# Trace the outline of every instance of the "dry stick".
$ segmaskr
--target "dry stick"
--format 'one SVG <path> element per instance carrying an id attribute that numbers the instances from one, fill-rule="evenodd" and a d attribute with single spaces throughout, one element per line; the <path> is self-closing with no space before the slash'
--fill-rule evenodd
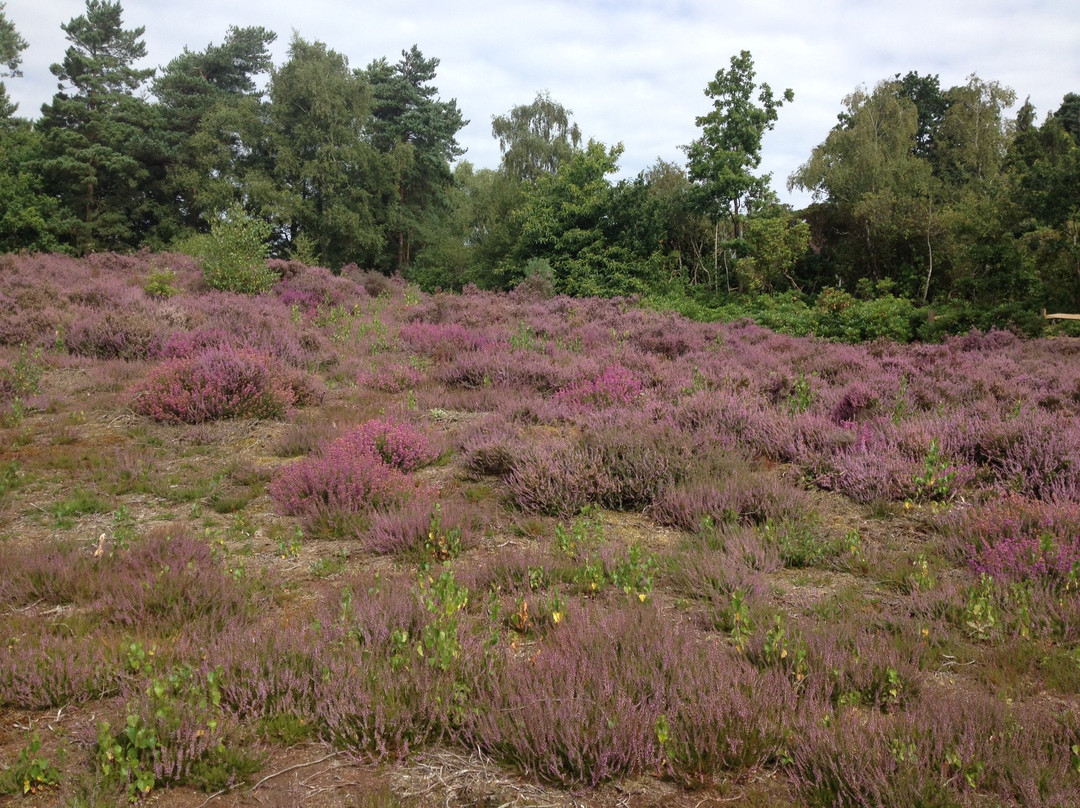
<path id="1" fill-rule="evenodd" d="M 259 781 L 249 789 L 249 793 L 253 793 L 256 790 L 264 783 L 269 780 L 291 771 L 320 763 L 335 757 L 339 756 L 343 753 L 339 751 L 325 756 L 317 760 L 304 763 L 296 764 L 266 776 Z"/>
<path id="2" fill-rule="evenodd" d="M 229 789 L 226 788 L 209 795 L 204 801 L 198 808 L 204 808 L 213 800 L 219 796 L 227 792 Z"/>

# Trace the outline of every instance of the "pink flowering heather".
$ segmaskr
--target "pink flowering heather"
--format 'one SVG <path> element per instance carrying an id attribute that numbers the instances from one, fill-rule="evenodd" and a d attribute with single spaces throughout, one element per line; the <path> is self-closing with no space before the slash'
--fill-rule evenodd
<path id="1" fill-rule="evenodd" d="M 167 361 L 152 371 L 144 382 L 136 388 L 133 406 L 136 411 L 155 420 L 171 423 L 197 423 L 226 418 L 279 418 L 285 416 L 294 406 L 313 402 L 319 398 L 319 392 L 305 374 L 285 367 L 267 355 L 253 350 L 222 347 L 207 350 L 194 356 Z"/>
<path id="2" fill-rule="evenodd" d="M 275 474 L 269 485 L 269 493 L 282 513 L 312 518 L 329 517 L 372 510 L 404 502 L 414 486 L 402 471 L 385 463 L 371 450 L 366 451 L 335 441 L 318 454 L 287 465 Z"/>
<path id="3" fill-rule="evenodd" d="M 967 508 L 950 514 L 942 520 L 942 527 L 954 544 L 953 551 L 968 562 L 975 571 L 1006 580 L 1042 579 L 1061 582 L 1080 571 L 1080 506 L 1076 503 L 1052 503 L 1025 499 L 1015 494 L 1009 494 L 988 504 Z"/>
<path id="4" fill-rule="evenodd" d="M 556 392 L 556 400 L 569 410 L 575 412 L 605 409 L 622 405 L 629 405 L 641 399 L 644 389 L 642 382 L 628 369 L 620 365 L 607 366 L 597 378 L 576 381 Z"/>
<path id="5" fill-rule="evenodd" d="M 418 385 L 424 380 L 424 374 L 406 362 L 382 361 L 362 370 L 357 374 L 356 381 L 358 386 L 369 388 L 383 392 L 392 393 L 402 392 Z"/>
<path id="6" fill-rule="evenodd" d="M 436 455 L 424 435 L 408 425 L 386 420 L 373 420 L 359 426 L 329 444 L 319 453 L 284 467 L 271 480 L 269 491 L 282 513 L 316 518 L 382 509 L 403 503 L 415 487 L 406 474 L 433 460 Z"/>
<path id="7" fill-rule="evenodd" d="M 411 472 L 433 461 L 439 455 L 431 446 L 426 436 L 411 425 L 388 419 L 373 419 L 349 431 L 335 442 L 351 452 L 358 454 L 371 452 L 384 463 L 403 472 Z"/>
<path id="8" fill-rule="evenodd" d="M 416 352 L 429 356 L 438 361 L 449 359 L 461 351 L 475 351 L 494 344 L 493 340 L 477 330 L 470 329 L 459 323 L 441 323 L 413 322 L 402 326 L 399 333 L 403 343 Z"/>

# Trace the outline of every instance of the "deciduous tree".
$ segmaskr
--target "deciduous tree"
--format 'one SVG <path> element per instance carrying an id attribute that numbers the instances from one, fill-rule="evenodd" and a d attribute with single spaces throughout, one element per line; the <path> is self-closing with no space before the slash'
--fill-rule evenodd
<path id="1" fill-rule="evenodd" d="M 553 99 L 547 91 L 539 93 L 530 104 L 514 106 L 508 113 L 492 118 L 492 134 L 498 141 L 502 156 L 501 169 L 508 177 L 525 182 L 532 182 L 545 174 L 553 174 L 581 145 L 581 134 L 578 125 L 571 120 L 572 111 Z"/>
<path id="2" fill-rule="evenodd" d="M 760 165 L 763 135 L 774 127 L 780 107 L 795 97 L 790 87 L 777 99 L 768 83 L 757 84 L 753 61 L 749 51 L 731 57 L 729 70 L 719 69 L 704 91 L 713 101 L 713 110 L 695 121 L 701 129 L 701 136 L 687 147 L 689 177 L 695 186 L 695 197 L 699 210 L 717 223 L 714 235 L 714 271 L 719 247 L 719 222 L 723 217 L 731 221 L 733 239 L 742 239 L 742 218 L 767 189 L 770 176 L 754 174 Z"/>

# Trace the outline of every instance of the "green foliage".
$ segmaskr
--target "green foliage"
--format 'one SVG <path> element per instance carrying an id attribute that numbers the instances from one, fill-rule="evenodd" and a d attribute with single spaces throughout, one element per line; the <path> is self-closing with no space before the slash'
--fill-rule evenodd
<path id="1" fill-rule="evenodd" d="M 788 402 L 788 410 L 793 415 L 807 412 L 813 404 L 816 398 L 816 394 L 805 374 L 800 373 L 794 381 Z"/>
<path id="2" fill-rule="evenodd" d="M 76 490 L 69 497 L 55 502 L 44 508 L 44 512 L 54 518 L 54 526 L 59 529 L 67 529 L 73 527 L 77 517 L 89 514 L 107 513 L 111 511 L 111 507 L 94 493 L 83 490 Z"/>
<path id="3" fill-rule="evenodd" d="M 446 671 L 461 652 L 461 644 L 458 634 L 460 613 L 468 603 L 469 590 L 457 583 L 451 571 L 445 570 L 436 579 L 426 575 L 422 571 L 418 591 L 420 602 L 431 617 L 421 630 L 421 637 L 415 648 L 418 656 L 426 659 L 428 664 L 441 671 Z"/>
<path id="4" fill-rule="evenodd" d="M 759 529 L 762 540 L 776 547 L 781 560 L 786 567 L 797 568 L 823 566 L 835 560 L 851 547 L 848 537 L 832 537 L 825 535 L 815 520 L 787 521 L 777 523 L 770 520 L 764 523 Z"/>
<path id="5" fill-rule="evenodd" d="M 40 128 L 44 137 L 44 158 L 40 164 L 45 183 L 44 190 L 61 202 L 51 229 L 62 233 L 75 251 L 129 249 L 141 244 L 160 214 L 151 188 L 168 149 L 161 139 L 160 112 L 136 93 L 155 70 L 135 67 L 148 54 L 142 38 L 145 28 L 124 29 L 120 2 L 88 0 L 85 13 L 61 26 L 70 44 L 62 62 L 50 67 L 61 88 L 50 104 L 43 107 Z"/>
<path id="6" fill-rule="evenodd" d="M 98 767 L 107 780 L 115 781 L 126 788 L 129 800 L 133 803 L 150 792 L 156 783 L 153 767 L 160 755 L 157 738 L 154 730 L 146 726 L 138 715 L 128 713 L 124 728 L 114 735 L 109 722 L 103 721 L 98 724 L 96 759 Z"/>
<path id="7" fill-rule="evenodd" d="M 362 132 L 372 113 L 373 91 L 362 75 L 350 69 L 346 58 L 319 42 L 308 42 L 295 34 L 289 48 L 289 61 L 273 72 L 270 88 L 271 141 L 274 153 L 273 176 L 277 193 L 267 214 L 280 221 L 289 237 L 288 254 L 297 261 L 339 266 L 359 257 L 378 256 L 385 242 L 376 203 L 394 193 L 389 181 L 391 170 Z"/>
<path id="8" fill-rule="evenodd" d="M 581 134 L 577 124 L 571 122 L 572 112 L 556 101 L 546 92 L 539 92 L 531 104 L 515 106 L 507 114 L 492 118 L 492 134 L 498 140 L 502 158 L 500 169 L 503 174 L 517 181 L 528 183 L 533 182 L 544 174 L 554 175 L 558 169 L 580 146 Z"/>
<path id="9" fill-rule="evenodd" d="M 776 99 L 768 83 L 756 84 L 753 58 L 749 51 L 742 51 L 739 55 L 731 57 L 729 70 L 720 69 L 706 87 L 705 95 L 714 101 L 712 111 L 695 119 L 702 131 L 701 136 L 687 147 L 688 173 L 695 185 L 699 208 L 714 220 L 724 216 L 737 217 L 746 212 L 754 200 L 760 197 L 767 187 L 768 177 L 755 177 L 752 171 L 760 166 L 762 142 L 765 132 L 773 128 L 778 117 L 778 109 L 795 98 L 792 89 L 785 90 L 781 99 Z"/>
<path id="10" fill-rule="evenodd" d="M 166 269 L 152 271 L 149 277 L 143 288 L 145 293 L 151 297 L 163 299 L 167 299 L 176 295 L 180 291 L 173 285 L 176 278 L 176 273 L 172 270 Z"/>
<path id="11" fill-rule="evenodd" d="M 625 556 L 617 561 L 608 572 L 608 577 L 613 586 L 622 590 L 625 594 L 633 596 L 644 602 L 651 593 L 653 586 L 653 580 L 657 567 L 656 559 L 653 555 L 647 552 L 638 544 L 633 544 L 628 548 Z"/>
<path id="12" fill-rule="evenodd" d="M 291 747 L 310 739 L 314 736 L 316 728 L 308 721 L 295 715 L 286 713 L 268 716 L 260 721 L 258 732 L 259 736 L 286 747 Z"/>
<path id="13" fill-rule="evenodd" d="M 963 614 L 964 628 L 973 638 L 980 640 L 989 640 L 997 633 L 999 620 L 996 587 L 994 580 L 990 575 L 982 574 L 979 581 L 968 589 L 968 601 Z"/>
<path id="14" fill-rule="evenodd" d="M 25 345 L 20 346 L 19 356 L 13 364 L 7 367 L 0 367 L 0 390 L 8 391 L 16 401 L 34 395 L 38 392 L 44 369 L 40 361 L 42 354 L 42 348 L 37 348 L 32 351 Z"/>
<path id="15" fill-rule="evenodd" d="M 576 558 L 586 555 L 589 550 L 597 546 L 603 539 L 603 525 L 593 507 L 587 507 L 582 510 L 577 518 L 573 520 L 569 526 L 564 526 L 561 522 L 555 525 L 555 542 L 560 551 L 572 558 Z"/>
<path id="16" fill-rule="evenodd" d="M 443 528 L 442 519 L 441 505 L 437 502 L 432 514 L 428 533 L 424 543 L 425 558 L 435 561 L 446 561 L 457 557 L 461 551 L 461 528 Z"/>
<path id="17" fill-rule="evenodd" d="M 957 471 L 942 455 L 941 448 L 938 440 L 933 438 L 924 459 L 924 469 L 922 473 L 915 475 L 913 482 L 916 499 L 943 502 L 952 498 L 955 494 Z"/>
<path id="18" fill-rule="evenodd" d="M 60 771 L 47 757 L 41 754 L 41 741 L 38 733 L 34 732 L 29 739 L 28 745 L 20 749 L 16 762 L 0 774 L 0 794 L 16 794 L 21 795 L 34 794 L 48 787 L 60 785 Z"/>
<path id="19" fill-rule="evenodd" d="M 599 296 L 628 295 L 645 290 L 641 273 L 642 268 L 628 248 L 619 242 L 619 229 L 614 190 L 606 176 L 617 171 L 617 161 L 623 150 L 621 143 L 610 148 L 591 140 L 584 149 L 575 151 L 554 175 L 544 173 L 533 185 L 525 187 L 523 202 L 514 212 L 514 226 L 518 233 L 517 241 L 496 270 L 503 286 L 516 287 L 539 259 L 550 265 L 554 291 L 577 296 Z"/>
<path id="20" fill-rule="evenodd" d="M 247 294 L 255 294 L 269 290 L 277 280 L 277 275 L 267 267 L 271 229 L 268 224 L 248 215 L 238 206 L 234 206 L 212 225 L 210 236 L 205 243 L 202 258 L 203 277 L 208 286 L 219 290 Z"/>

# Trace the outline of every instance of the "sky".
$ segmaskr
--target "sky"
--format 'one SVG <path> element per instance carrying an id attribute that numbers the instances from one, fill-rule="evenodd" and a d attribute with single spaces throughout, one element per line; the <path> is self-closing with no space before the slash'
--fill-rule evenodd
<path id="1" fill-rule="evenodd" d="M 397 1 L 287 0 L 127 0 L 123 4 L 125 28 L 145 27 L 146 66 L 163 66 L 187 47 L 195 52 L 222 40 L 229 26 L 259 25 L 278 33 L 273 49 L 275 65 L 283 64 L 292 35 L 323 42 L 359 69 L 381 57 L 393 63 L 415 43 L 427 57 L 441 60 L 434 84 L 443 100 L 454 98 L 469 123 L 457 136 L 467 159 L 479 168 L 496 168 L 501 154 L 490 130 L 491 119 L 546 92 L 572 111 L 584 137 L 625 146 L 618 177 L 633 177 L 661 159 L 685 165 L 683 147 L 699 135 L 695 120 L 712 109 L 704 87 L 741 50 L 751 51 L 759 82 L 767 82 L 778 97 L 790 87 L 796 99 L 783 107 L 763 146 L 761 171 L 772 173 L 772 186 L 782 200 L 798 207 L 811 201 L 808 193 L 787 190 L 787 178 L 806 160 L 836 122 L 844 98 L 854 90 L 910 71 L 939 76 L 942 89 L 965 83 L 971 74 L 1012 87 L 1021 103 L 1029 96 L 1040 121 L 1070 92 L 1080 92 L 1080 3 L 1075 0 L 776 0 L 537 0 L 533 2 L 462 0 Z M 86 10 L 82 0 L 6 0 L 6 14 L 30 45 L 23 55 L 23 77 L 4 80 L 21 116 L 36 118 L 58 88 L 48 66 L 61 60 L 68 44 L 60 26 Z"/>

